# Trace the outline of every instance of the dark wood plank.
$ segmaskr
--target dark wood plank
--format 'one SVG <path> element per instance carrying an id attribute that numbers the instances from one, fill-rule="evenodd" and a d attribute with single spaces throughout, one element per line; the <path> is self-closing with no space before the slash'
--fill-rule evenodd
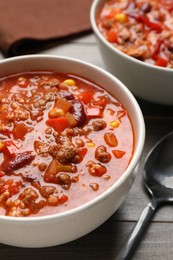
<path id="1" fill-rule="evenodd" d="M 100 227 L 96 230 L 87 235 L 82 238 L 72 242 L 64 245 L 47 248 L 43 248 L 33 249 L 10 247 L 5 245 L 0 245 L 0 258 L 7 260 L 18 260 L 23 259 L 28 260 L 32 259 L 45 260 L 49 259 L 51 260 L 55 259 L 68 260 L 74 259 L 79 260 L 83 259 L 90 260 L 113 260 L 118 251 L 135 223 L 127 222 L 115 222 L 110 219 Z M 173 259 L 173 250 L 172 246 L 173 236 L 173 225 L 166 223 L 152 223 L 149 227 L 137 249 L 135 253 L 133 258 L 134 260 L 155 259 L 159 260 Z"/>

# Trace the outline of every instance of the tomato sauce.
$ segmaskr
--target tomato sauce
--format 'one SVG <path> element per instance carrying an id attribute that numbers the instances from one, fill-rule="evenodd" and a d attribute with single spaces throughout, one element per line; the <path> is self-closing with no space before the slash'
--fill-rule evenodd
<path id="1" fill-rule="evenodd" d="M 110 0 L 105 2 L 97 20 L 98 28 L 107 41 L 109 41 L 114 47 L 128 55 L 139 60 L 158 66 L 163 67 L 173 68 L 173 0 Z"/>
<path id="2" fill-rule="evenodd" d="M 93 199 L 110 187 L 123 173 L 127 167 L 133 154 L 134 139 L 133 134 L 133 128 L 128 113 L 121 103 L 106 91 L 106 86 L 101 87 L 87 80 L 75 75 L 44 71 L 42 72 L 31 72 L 13 75 L 0 80 L 0 162 L 0 215 L 20 217 L 48 215 L 65 211 L 81 205 Z"/>

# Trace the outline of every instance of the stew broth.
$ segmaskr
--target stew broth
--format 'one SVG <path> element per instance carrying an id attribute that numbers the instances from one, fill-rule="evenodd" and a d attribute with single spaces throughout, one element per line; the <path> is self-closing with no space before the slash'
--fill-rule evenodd
<path id="1" fill-rule="evenodd" d="M 0 159 L 1 163 L 0 172 L 0 215 L 20 217 L 47 215 L 62 212 L 79 206 L 93 199 L 110 187 L 123 173 L 127 167 L 133 154 L 134 138 L 132 125 L 128 113 L 121 103 L 106 91 L 106 86 L 101 87 L 87 80 L 75 75 L 45 71 L 41 72 L 30 72 L 13 75 L 0 80 Z"/>

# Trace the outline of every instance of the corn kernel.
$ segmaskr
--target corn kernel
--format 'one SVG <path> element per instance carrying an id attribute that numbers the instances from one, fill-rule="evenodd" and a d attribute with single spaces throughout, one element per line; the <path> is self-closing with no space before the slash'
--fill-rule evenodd
<path id="1" fill-rule="evenodd" d="M 87 143 L 87 147 L 91 148 L 96 146 L 95 145 L 95 144 L 91 142 L 92 143 Z"/>
<path id="2" fill-rule="evenodd" d="M 64 111 L 62 109 L 58 108 L 54 107 L 56 108 L 51 109 L 49 113 L 49 116 L 52 117 L 64 116 Z"/>
<path id="3" fill-rule="evenodd" d="M 1 152 L 3 148 L 3 144 L 0 140 L 0 152 Z"/>
<path id="4" fill-rule="evenodd" d="M 25 81 L 27 79 L 23 77 L 19 77 L 18 80 L 19 81 Z"/>
<path id="5" fill-rule="evenodd" d="M 118 128 L 120 123 L 117 121 L 112 121 L 111 123 L 110 121 L 110 126 L 114 128 Z"/>
<path id="6" fill-rule="evenodd" d="M 127 16 L 123 13 L 119 13 L 115 15 L 115 20 L 120 23 L 125 23 L 127 20 Z"/>
<path id="7" fill-rule="evenodd" d="M 77 83 L 72 79 L 67 79 L 62 82 L 62 83 L 68 86 L 73 86 Z"/>

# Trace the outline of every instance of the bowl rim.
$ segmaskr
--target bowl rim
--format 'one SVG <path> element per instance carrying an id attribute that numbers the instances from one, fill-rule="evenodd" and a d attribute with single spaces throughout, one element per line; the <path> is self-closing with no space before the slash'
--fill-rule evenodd
<path id="1" fill-rule="evenodd" d="M 107 1 L 105 0 L 93 0 L 90 10 L 90 21 L 92 28 L 96 35 L 106 46 L 107 47 L 117 54 L 123 58 L 128 60 L 131 62 L 133 62 L 150 69 L 152 69 L 156 71 L 161 71 L 167 73 L 173 73 L 173 69 L 171 68 L 164 67 L 158 66 L 151 64 L 147 63 L 143 61 L 138 60 L 128 55 L 117 49 L 110 43 L 106 40 L 99 30 L 97 25 L 96 22 L 96 12 L 98 11 L 100 3 L 105 2 Z M 103 6 L 103 4 L 100 5 Z"/>
<path id="2" fill-rule="evenodd" d="M 0 222 L 8 222 L 19 223 L 17 222 L 27 223 L 44 222 L 48 220 L 52 220 L 64 218 L 68 218 L 90 208 L 99 203 L 104 199 L 106 199 L 109 195 L 113 193 L 114 189 L 118 188 L 128 177 L 128 176 L 132 174 L 140 158 L 142 153 L 145 140 L 145 125 L 143 115 L 140 107 L 137 101 L 133 95 L 127 87 L 117 78 L 110 73 L 103 69 L 97 66 L 85 61 L 80 60 L 75 58 L 71 58 L 64 56 L 51 55 L 43 54 L 36 54 L 32 55 L 24 55 L 5 59 L 0 61 L 0 67 L 4 64 L 12 62 L 16 62 L 24 60 L 45 59 L 53 59 L 61 61 L 65 61 L 80 64 L 99 72 L 103 74 L 103 76 L 111 79 L 114 83 L 118 85 L 129 98 L 132 102 L 132 106 L 135 110 L 137 114 L 138 118 L 138 122 L 140 130 L 138 134 L 139 135 L 138 142 L 136 142 L 136 146 L 135 151 L 129 164 L 127 168 L 114 184 L 103 192 L 93 199 L 83 204 L 76 207 L 63 212 L 46 215 L 40 216 L 30 216 L 25 218 L 23 217 L 16 217 L 0 215 Z"/>

